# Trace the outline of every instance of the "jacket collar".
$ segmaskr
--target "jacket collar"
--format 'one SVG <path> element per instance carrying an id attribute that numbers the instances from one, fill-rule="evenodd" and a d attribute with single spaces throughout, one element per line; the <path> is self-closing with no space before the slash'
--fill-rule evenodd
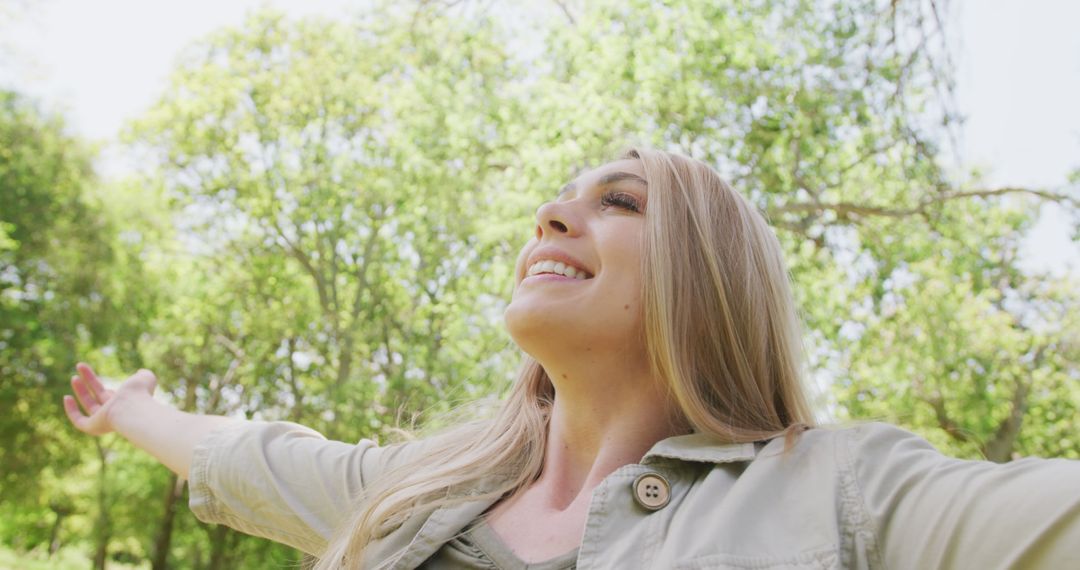
<path id="1" fill-rule="evenodd" d="M 695 433 L 693 434 L 671 437 L 657 442 L 644 456 L 640 464 L 649 464 L 658 459 L 672 459 L 691 462 L 716 463 L 745 462 L 753 460 L 757 454 L 757 446 L 753 443 L 725 443 L 705 434 Z"/>
<path id="2" fill-rule="evenodd" d="M 450 540 L 463 528 L 490 508 L 499 499 L 491 497 L 438 508 L 409 521 L 382 541 L 374 542 L 365 552 L 366 566 L 382 570 L 403 570 L 417 567 L 446 542 Z M 724 443 L 710 436 L 702 434 L 691 434 L 668 438 L 656 443 L 645 455 L 640 463 L 645 465 L 664 459 L 706 463 L 729 463 L 751 461 L 756 457 L 759 448 L 753 443 Z M 476 487 L 465 494 L 479 496 L 495 489 L 502 480 L 497 473 L 482 479 Z M 401 547 L 402 542 L 408 546 Z"/>

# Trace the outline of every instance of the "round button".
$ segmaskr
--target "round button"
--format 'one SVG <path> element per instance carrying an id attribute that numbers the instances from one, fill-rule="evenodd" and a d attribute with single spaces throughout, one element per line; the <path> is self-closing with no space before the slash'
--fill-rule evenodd
<path id="1" fill-rule="evenodd" d="M 660 509 L 667 505 L 670 499 L 670 486 L 667 480 L 661 475 L 654 473 L 646 473 L 637 477 L 633 484 L 633 495 L 636 502 L 644 508 L 648 510 L 653 511 Z"/>

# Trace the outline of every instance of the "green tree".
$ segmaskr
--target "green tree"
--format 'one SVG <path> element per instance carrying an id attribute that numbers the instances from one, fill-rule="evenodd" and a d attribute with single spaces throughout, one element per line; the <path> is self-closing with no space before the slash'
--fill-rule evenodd
<path id="1" fill-rule="evenodd" d="M 426 407 L 454 395 L 460 384 L 484 385 L 504 370 L 485 370 L 486 355 L 506 341 L 461 309 L 487 303 L 481 293 L 506 272 L 491 264 L 493 244 L 484 242 L 479 228 L 486 209 L 489 165 L 501 144 L 499 114 L 506 105 L 499 90 L 507 65 L 490 24 L 467 27 L 421 12 L 404 17 L 388 11 L 374 23 L 355 25 L 308 20 L 292 24 L 272 12 L 255 15 L 243 29 L 224 31 L 197 48 L 176 73 L 169 94 L 136 126 L 134 140 L 154 151 L 162 177 L 182 201 L 215 209 L 213 219 L 199 230 L 220 240 L 211 256 L 272 304 L 291 298 L 288 323 L 274 324 L 262 351 L 282 349 L 293 356 L 277 365 L 295 411 L 309 407 L 369 428 L 348 428 L 340 421 L 323 422 L 331 434 L 360 434 L 392 418 L 394 409 L 408 400 L 411 407 Z M 293 370 L 299 351 L 308 369 Z M 265 317 L 251 313 L 245 319 L 265 325 Z M 306 416 L 318 425 L 321 414 Z"/>
<path id="2" fill-rule="evenodd" d="M 951 79 L 943 37 L 947 13 L 936 3 L 853 1 L 784 0 L 758 3 L 705 1 L 659 2 L 642 0 L 585 3 L 548 32 L 536 116 L 555 117 L 534 134 L 533 147 L 552 149 L 549 155 L 604 159 L 609 140 L 631 140 L 684 151 L 717 167 L 768 216 L 786 249 L 806 323 L 815 374 L 832 378 L 841 417 L 890 419 L 917 430 L 954 453 L 1007 460 L 1016 454 L 1075 456 L 1076 438 L 1061 436 L 1074 426 L 1078 400 L 1075 341 L 1069 332 L 1079 308 L 1068 284 L 1022 274 L 1016 266 L 1016 245 L 1032 223 L 1033 209 L 1012 207 L 1010 199 L 1023 196 L 1055 201 L 1079 213 L 1077 199 L 1041 189 L 989 188 L 954 181 L 942 165 L 941 151 L 955 121 L 949 96 Z M 978 316 L 977 320 L 946 328 L 945 322 Z M 915 330 L 931 336 L 912 338 Z"/>
<path id="3" fill-rule="evenodd" d="M 346 440 L 380 435 L 405 410 L 446 407 L 504 382 L 508 362 L 494 356 L 508 343 L 489 320 L 500 299 L 486 292 L 509 281 L 508 268 L 493 261 L 504 246 L 493 232 L 483 232 L 497 156 L 500 151 L 501 77 L 509 72 L 490 25 L 453 25 L 442 13 L 396 13 L 386 7 L 377 21 L 346 24 L 314 20 L 291 22 L 272 12 L 257 13 L 240 29 L 222 31 L 192 49 L 175 74 L 171 90 L 127 135 L 132 148 L 152 158 L 141 185 L 161 189 L 179 225 L 174 255 L 152 256 L 162 297 L 171 299 L 151 313 L 137 347 L 142 364 L 161 371 L 163 390 L 180 406 L 193 411 L 299 421 Z M 174 479 L 164 486 L 165 507 L 150 552 L 156 568 L 204 543 L 184 535 L 193 525 L 175 513 L 182 494 Z M 259 558 L 229 559 L 244 542 L 223 529 L 212 531 L 206 563 L 214 567 L 259 564 Z"/>
<path id="4" fill-rule="evenodd" d="M 831 403 L 841 418 L 885 418 L 912 427 L 952 453 L 1006 460 L 1018 455 L 1077 456 L 1078 360 L 1076 284 L 1019 271 L 1015 258 L 1039 200 L 1054 200 L 1080 214 L 1076 201 L 1056 192 L 954 182 L 939 158 L 954 120 L 948 100 L 950 70 L 941 57 L 942 3 L 803 0 L 756 2 L 602 0 L 548 5 L 552 17 L 533 26 L 494 16 L 483 3 L 380 3 L 345 21 L 293 20 L 265 10 L 186 49 L 164 95 L 125 135 L 126 148 L 145 169 L 129 180 L 100 185 L 91 174 L 92 151 L 65 133 L 62 122 L 11 93 L 0 99 L 0 465 L 0 537 L 23 548 L 74 542 L 96 554 L 98 568 L 114 557 L 149 562 L 153 567 L 243 568 L 296 563 L 295 551 L 198 522 L 186 511 L 183 484 L 123 442 L 106 438 L 92 448 L 63 426 L 58 403 L 73 361 L 84 358 L 115 378 L 145 366 L 159 373 L 162 397 L 189 411 L 300 421 L 337 438 L 385 437 L 418 410 L 436 410 L 501 389 L 518 357 L 498 325 L 518 245 L 528 236 L 535 208 L 577 172 L 635 141 L 680 150 L 713 164 L 768 215 L 786 250 L 808 331 L 814 374 L 831 379 Z"/>
<path id="5" fill-rule="evenodd" d="M 66 133 L 62 119 L 43 112 L 32 102 L 10 91 L 0 92 L 0 318 L 0 439 L 0 498 L 5 520 L 37 520 L 28 529 L 2 525 L 8 540 L 20 539 L 24 548 L 47 542 L 60 520 L 70 514 L 71 500 L 44 491 L 80 460 L 79 446 L 73 442 L 56 403 L 68 387 L 57 379 L 67 378 L 70 364 L 83 349 L 108 335 L 106 285 L 99 270 L 110 263 L 109 229 L 95 216 L 100 207 L 87 192 L 94 180 L 90 165 L 92 150 Z"/>

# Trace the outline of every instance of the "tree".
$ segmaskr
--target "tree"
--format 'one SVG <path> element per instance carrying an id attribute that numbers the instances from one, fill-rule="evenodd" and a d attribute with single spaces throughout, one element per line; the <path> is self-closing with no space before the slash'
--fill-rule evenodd
<path id="1" fill-rule="evenodd" d="M 312 362 L 298 382 L 293 357 L 277 370 L 290 380 L 293 404 L 300 410 L 306 401 L 337 417 L 341 412 L 377 428 L 407 396 L 419 408 L 443 400 L 465 381 L 484 383 L 483 354 L 501 339 L 455 315 L 455 308 L 481 302 L 492 261 L 476 230 L 485 210 L 487 165 L 499 141 L 500 78 L 507 72 L 489 27 L 464 28 L 420 12 L 407 24 L 394 13 L 362 27 L 312 20 L 289 24 L 279 14 L 263 13 L 252 18 L 244 29 L 224 31 L 196 49 L 174 76 L 174 88 L 136 128 L 133 139 L 155 151 L 162 176 L 182 200 L 211 204 L 231 229 L 205 227 L 223 238 L 216 263 L 241 267 L 239 278 L 269 269 L 295 287 L 297 275 L 307 281 L 290 296 L 316 312 L 299 315 L 272 344 Z M 260 298 L 283 298 L 270 280 L 259 280 Z M 324 425 L 333 434 L 345 433 L 339 421 Z M 445 350 L 447 335 L 456 335 L 454 352 Z M 381 393 L 391 399 L 380 408 Z"/>
<path id="2" fill-rule="evenodd" d="M 69 364 L 82 349 L 108 334 L 108 326 L 101 317 L 108 311 L 103 297 L 106 286 L 97 270 L 110 262 L 109 228 L 102 225 L 95 215 L 99 208 L 87 191 L 94 181 L 90 165 L 91 149 L 65 133 L 62 120 L 39 110 L 34 103 L 10 91 L 0 92 L 0 232 L 0 378 L 0 437 L 5 443 L 0 448 L 0 499 L 5 511 L 20 519 L 25 516 L 42 522 L 33 532 L 17 533 L 27 539 L 25 547 L 48 541 L 52 533 L 48 520 L 58 529 L 60 520 L 68 514 L 70 500 L 60 495 L 51 500 L 43 490 L 76 464 L 80 456 L 56 407 L 67 386 L 56 378 L 66 378 Z M 4 525 L 6 533 L 16 530 Z"/>
<path id="3" fill-rule="evenodd" d="M 838 393 L 853 416 L 891 418 L 924 429 L 936 444 L 957 455 L 1003 462 L 1025 455 L 1079 457 L 1080 447 L 1073 436 L 1080 409 L 1077 361 L 1080 357 L 1075 332 L 1078 302 L 1073 282 L 1045 275 L 1027 276 L 1016 267 L 1020 235 L 1031 220 L 1030 208 L 995 208 L 987 212 L 985 205 L 976 201 L 951 205 L 943 214 L 943 235 L 891 244 L 888 248 L 904 254 L 885 282 L 866 292 L 866 303 L 852 317 L 842 341 L 850 374 L 838 384 Z M 984 225 L 976 233 L 960 221 L 981 218 Z"/>
<path id="4" fill-rule="evenodd" d="M 1075 456 L 1075 438 L 1044 435 L 1069 432 L 1078 408 L 1076 350 L 1069 328 L 1079 309 L 1068 284 L 1022 274 L 1016 266 L 1016 244 L 1032 223 L 1033 207 L 1015 207 L 1011 199 L 1023 196 L 1053 201 L 1080 212 L 1076 198 L 1042 189 L 979 187 L 977 177 L 960 184 L 942 167 L 941 148 L 956 120 L 949 97 L 951 81 L 944 38 L 948 6 L 940 3 L 794 0 L 755 3 L 702 1 L 656 2 L 641 0 L 582 4 L 549 32 L 538 116 L 558 118 L 536 134 L 535 146 L 596 161 L 609 153 L 605 140 L 629 140 L 682 150 L 717 167 L 767 215 L 785 247 L 808 330 L 814 373 L 831 377 L 842 416 L 886 418 L 916 429 L 955 453 L 1007 460 L 1017 453 Z"/>
<path id="5" fill-rule="evenodd" d="M 1044 189 L 987 188 L 972 176 L 960 184 L 939 160 L 956 119 L 948 102 L 950 68 L 940 45 L 948 6 L 940 2 L 773 0 L 767 2 L 602 0 L 550 3 L 551 18 L 531 26 L 495 16 L 484 3 L 379 3 L 352 20 L 291 20 L 269 10 L 256 13 L 242 26 L 219 31 L 186 50 L 164 95 L 126 134 L 127 150 L 146 168 L 131 179 L 101 185 L 91 174 L 92 152 L 25 99 L 8 94 L 0 118 L 0 374 L 1 537 L 24 548 L 79 540 L 104 560 L 121 554 L 156 567 L 245 568 L 296 562 L 296 552 L 219 527 L 199 525 L 182 507 L 185 492 L 176 478 L 120 441 L 103 439 L 98 450 L 81 451 L 60 426 L 59 393 L 75 359 L 92 359 L 108 375 L 122 376 L 141 366 L 159 371 L 162 397 L 189 411 L 304 422 L 335 438 L 387 437 L 419 411 L 443 411 L 462 401 L 500 391 L 518 357 L 498 325 L 518 247 L 529 234 L 535 208 L 578 172 L 635 141 L 685 152 L 716 166 L 770 218 L 785 249 L 807 327 L 813 373 L 831 381 L 830 403 L 840 417 L 891 419 L 912 427 L 952 453 L 1006 460 L 1018 455 L 1075 456 L 1078 390 L 1075 283 L 1018 271 L 1016 250 L 1039 201 L 1053 200 L 1080 213 L 1074 198 Z"/>

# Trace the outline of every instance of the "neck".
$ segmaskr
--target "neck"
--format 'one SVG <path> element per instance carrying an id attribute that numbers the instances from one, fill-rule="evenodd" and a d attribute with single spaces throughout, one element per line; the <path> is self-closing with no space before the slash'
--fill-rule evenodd
<path id="1" fill-rule="evenodd" d="M 556 395 L 551 414 L 543 471 L 536 485 L 552 508 L 561 509 L 590 498 L 592 490 L 610 473 L 622 466 L 640 461 L 645 453 L 658 441 L 680 433 L 671 420 L 673 407 L 660 382 L 651 375 L 643 353 L 631 354 L 626 351 L 613 351 L 607 354 L 595 354 L 587 350 L 574 357 L 542 362 L 555 387 Z"/>

